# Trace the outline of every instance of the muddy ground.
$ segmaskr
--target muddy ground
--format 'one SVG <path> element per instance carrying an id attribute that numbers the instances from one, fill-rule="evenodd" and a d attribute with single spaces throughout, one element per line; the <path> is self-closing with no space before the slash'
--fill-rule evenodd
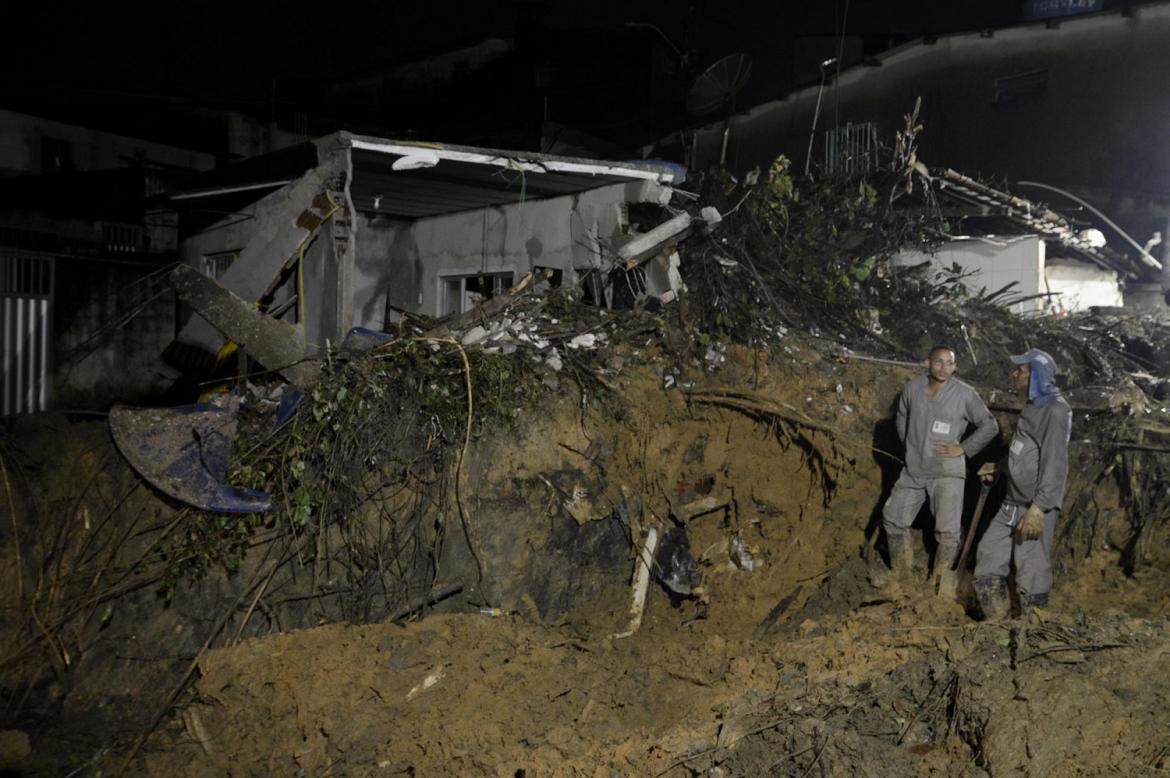
<path id="1" fill-rule="evenodd" d="M 695 371 L 695 395 L 732 388 L 810 425 L 783 425 L 766 413 L 688 400 L 677 385 L 667 389 L 650 356 L 625 352 L 623 368 L 610 377 L 627 407 L 619 420 L 585 407 L 568 384 L 514 428 L 483 436 L 469 449 L 468 515 L 485 571 L 462 591 L 401 623 L 335 624 L 325 611 L 303 610 L 295 622 L 266 606 L 275 589 L 250 598 L 240 579 L 263 567 L 256 559 L 233 575 L 220 570 L 181 586 L 167 607 L 147 588 L 106 601 L 82 623 L 62 618 L 33 652 L 25 612 L 34 586 L 43 610 L 51 597 L 35 578 L 19 583 L 10 527 L 54 506 L 80 513 L 82 485 L 97 480 L 117 521 L 128 512 L 166 524 L 181 513 L 116 466 L 100 424 L 57 423 L 22 436 L 29 489 L 42 497 L 11 500 L 4 530 L 6 588 L 25 587 L 23 598 L 6 598 L 4 637 L 8 728 L 0 738 L 5 767 L 21 774 L 274 775 L 721 775 L 1153 775 L 1170 773 L 1170 564 L 1162 535 L 1131 577 L 1122 572 L 1117 544 L 1102 536 L 1088 555 L 1063 565 L 1044 620 L 979 623 L 968 604 L 934 597 L 922 562 L 920 587 L 880 592 L 868 583 L 867 530 L 898 467 L 886 420 L 897 390 L 917 369 L 824 357 L 828 348 L 795 339 L 773 360 L 733 347 L 715 372 Z M 696 503 L 715 507 L 685 522 L 702 575 L 706 602 L 673 596 L 654 582 L 640 629 L 625 638 L 639 527 L 693 510 Z M 1106 511 L 1117 504 L 1117 490 L 1099 482 L 1091 491 Z M 1090 457 L 1074 432 L 1074 469 Z M 24 568 L 39 552 L 22 532 Z M 227 630 L 209 628 L 225 608 L 232 620 Z M 468 569 L 453 552 L 446 575 Z M 589 538 L 555 547 L 555 537 Z"/>

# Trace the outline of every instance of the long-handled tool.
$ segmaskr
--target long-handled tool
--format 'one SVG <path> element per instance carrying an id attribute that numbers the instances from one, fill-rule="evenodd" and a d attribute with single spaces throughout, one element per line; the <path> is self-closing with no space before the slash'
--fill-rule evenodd
<path id="1" fill-rule="evenodd" d="M 995 481 L 994 477 L 982 476 L 979 496 L 973 512 L 971 520 L 962 549 L 952 566 L 951 570 L 958 570 L 962 567 L 969 552 L 978 527 L 981 523 L 983 509 L 990 491 Z"/>

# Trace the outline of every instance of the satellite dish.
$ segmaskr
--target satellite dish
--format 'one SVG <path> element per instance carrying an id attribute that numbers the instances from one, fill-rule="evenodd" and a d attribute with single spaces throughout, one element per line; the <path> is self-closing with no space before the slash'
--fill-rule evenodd
<path id="1" fill-rule="evenodd" d="M 741 53 L 728 55 L 717 61 L 705 70 L 696 80 L 688 94 L 686 104 L 687 112 L 694 116 L 700 116 L 716 112 L 733 103 L 734 96 L 746 84 L 751 72 L 751 60 L 748 55 Z"/>

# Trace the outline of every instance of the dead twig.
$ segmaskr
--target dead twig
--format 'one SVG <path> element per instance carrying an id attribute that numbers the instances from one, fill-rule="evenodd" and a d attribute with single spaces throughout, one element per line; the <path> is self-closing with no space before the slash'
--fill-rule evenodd
<path id="1" fill-rule="evenodd" d="M 0 472 L 2 472 L 6 493 L 8 499 L 10 518 L 12 524 L 18 594 L 17 600 L 22 603 L 24 599 L 24 570 L 18 525 L 16 515 L 16 509 L 3 456 L 0 454 Z"/>
<path id="2" fill-rule="evenodd" d="M 458 352 L 462 361 L 467 399 L 466 422 L 464 440 L 457 459 L 455 479 L 456 504 L 459 510 L 462 526 L 473 557 L 476 561 L 478 580 L 483 581 L 483 566 L 474 535 L 462 497 L 463 463 L 469 444 L 473 418 L 473 397 L 471 369 L 466 352 L 460 343 L 452 337 L 443 338 L 431 337 L 421 337 L 422 341 L 453 346 Z"/>
<path id="3" fill-rule="evenodd" d="M 430 604 L 438 602 L 462 591 L 463 587 L 462 581 L 444 586 L 435 588 L 430 591 L 411 600 L 387 617 L 386 621 L 396 621 L 412 614 Z"/>
<path id="4" fill-rule="evenodd" d="M 1098 644 L 1090 644 L 1078 645 L 1068 644 L 1050 647 L 1046 649 L 1035 652 L 1019 660 L 1023 662 L 1050 654 L 1067 651 L 1088 652 L 1127 647 L 1126 643 L 1102 643 Z"/>
<path id="5" fill-rule="evenodd" d="M 820 747 L 817 751 L 812 762 L 800 778 L 805 778 L 809 775 L 820 760 L 828 744 L 828 739 L 826 738 L 822 743 Z"/>
<path id="6" fill-rule="evenodd" d="M 153 717 L 149 725 L 139 736 L 123 760 L 116 774 L 120 776 L 126 775 L 135 757 L 189 682 L 200 661 L 211 645 L 244 600 L 261 583 L 259 571 L 251 583 L 240 594 L 233 603 L 218 620 L 172 690 L 166 696 L 158 711 Z M 287 560 L 287 558 L 276 562 L 267 579 Z"/>
<path id="7" fill-rule="evenodd" d="M 740 411 L 745 410 L 763 415 L 773 416 L 788 422 L 834 436 L 834 430 L 807 417 L 792 408 L 762 395 L 742 390 L 727 388 L 711 388 L 709 389 L 696 389 L 690 392 L 688 396 L 693 401 L 709 404 L 724 405 Z"/>

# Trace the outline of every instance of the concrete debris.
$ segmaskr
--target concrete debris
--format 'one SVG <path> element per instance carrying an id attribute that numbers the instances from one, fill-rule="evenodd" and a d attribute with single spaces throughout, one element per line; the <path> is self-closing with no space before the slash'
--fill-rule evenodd
<path id="1" fill-rule="evenodd" d="M 708 348 L 704 357 L 704 361 L 708 372 L 714 371 L 727 362 L 727 349 L 725 344 L 716 342 Z"/>
<path id="2" fill-rule="evenodd" d="M 477 325 L 465 332 L 461 338 L 461 343 L 465 346 L 469 346 L 478 344 L 484 341 L 488 335 L 488 330 L 481 326 Z"/>
<path id="3" fill-rule="evenodd" d="M 604 343 L 605 339 L 604 333 L 586 333 L 576 336 L 568 341 L 566 345 L 568 349 L 592 348 L 599 344 Z"/>
<path id="4" fill-rule="evenodd" d="M 262 314 L 254 307 L 212 279 L 185 265 L 178 265 L 171 275 L 179 298 L 209 322 L 229 340 L 238 344 L 246 353 L 268 369 L 279 372 L 292 383 L 304 387 L 314 383 L 319 373 L 319 365 L 314 361 L 305 359 L 305 345 L 302 333 L 297 327 Z"/>
<path id="5" fill-rule="evenodd" d="M 556 348 L 554 348 L 549 351 L 544 360 L 544 364 L 548 365 L 553 371 L 558 372 L 563 368 L 563 362 Z"/>

